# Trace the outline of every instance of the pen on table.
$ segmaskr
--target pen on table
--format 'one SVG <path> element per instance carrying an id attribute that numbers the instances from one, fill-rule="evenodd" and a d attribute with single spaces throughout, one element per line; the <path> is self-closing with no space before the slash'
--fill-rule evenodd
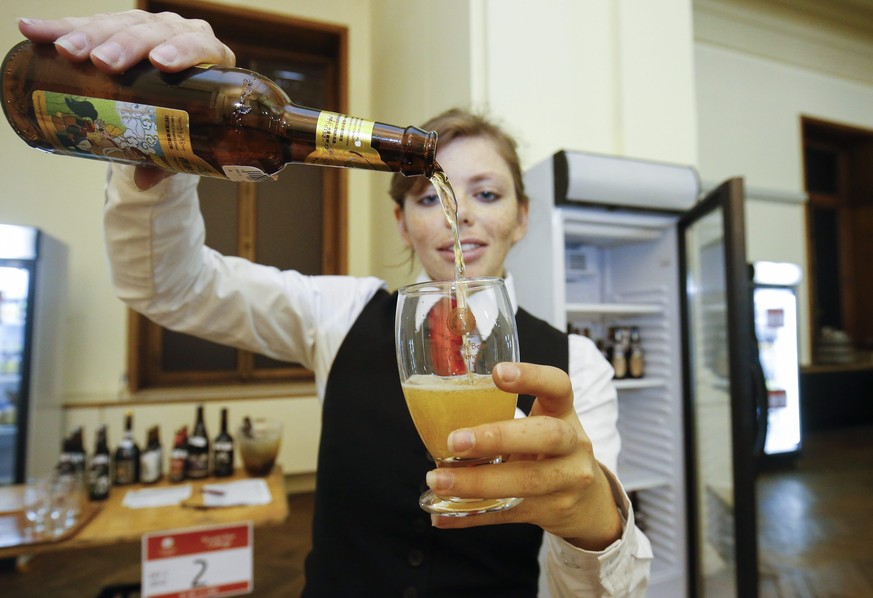
<path id="1" fill-rule="evenodd" d="M 205 488 L 205 487 L 200 490 L 204 494 L 208 494 L 218 496 L 224 496 L 225 494 L 224 490 L 209 488 Z"/>

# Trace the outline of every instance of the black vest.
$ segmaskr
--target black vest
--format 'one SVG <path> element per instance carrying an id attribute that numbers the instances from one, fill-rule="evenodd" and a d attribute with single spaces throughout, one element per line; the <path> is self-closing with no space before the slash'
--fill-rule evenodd
<path id="1" fill-rule="evenodd" d="M 323 408 L 313 529 L 313 548 L 306 560 L 304 596 L 329 598 L 368 597 L 532 597 L 537 595 L 539 568 L 537 560 L 543 530 L 530 524 L 510 524 L 458 530 L 440 530 L 430 526 L 430 516 L 418 507 L 418 497 L 425 489 L 425 473 L 435 467 L 411 422 L 400 386 L 393 333 L 397 295 L 380 290 L 366 306 L 341 345 L 329 375 Z M 516 316 L 522 361 L 545 364 L 568 370 L 568 341 L 564 334 L 520 309 Z M 534 398 L 521 396 L 518 406 L 529 414 Z"/>

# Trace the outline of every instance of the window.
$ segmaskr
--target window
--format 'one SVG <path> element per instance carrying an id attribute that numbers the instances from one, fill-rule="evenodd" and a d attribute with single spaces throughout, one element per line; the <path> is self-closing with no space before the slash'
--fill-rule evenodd
<path id="1" fill-rule="evenodd" d="M 236 255 L 283 269 L 294 269 L 307 274 L 337 274 L 345 272 L 345 175 L 341 170 L 289 164 L 275 183 L 233 183 L 216 179 L 201 179 L 199 189 L 208 245 L 226 255 Z M 178 0 L 140 1 L 140 7 L 151 12 L 170 11 L 209 22 L 218 37 L 235 52 L 238 66 L 257 71 L 276 81 L 297 104 L 344 112 L 346 29 L 238 8 Z M 130 313 L 128 383 L 132 391 L 153 387 L 288 381 L 312 376 L 298 364 L 286 363 L 164 329 L 139 314 Z"/>

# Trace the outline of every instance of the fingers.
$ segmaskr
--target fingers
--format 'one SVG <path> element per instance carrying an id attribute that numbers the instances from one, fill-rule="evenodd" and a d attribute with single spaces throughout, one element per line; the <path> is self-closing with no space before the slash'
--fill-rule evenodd
<path id="1" fill-rule="evenodd" d="M 448 448 L 452 455 L 463 458 L 486 457 L 497 455 L 539 454 L 556 456 L 567 454 L 578 449 L 580 444 L 588 441 L 577 427 L 564 420 L 552 417 L 535 416 L 522 419 L 502 421 L 454 431 L 448 437 Z"/>
<path id="2" fill-rule="evenodd" d="M 515 363 L 505 362 L 496 365 L 493 370 L 492 375 L 496 385 L 500 388 L 508 392 L 531 395 L 537 398 L 535 409 L 532 413 L 538 415 L 562 416 L 573 409 L 573 394 L 571 381 L 566 373 L 558 368 L 527 363 Z"/>
<path id="3" fill-rule="evenodd" d="M 158 68 L 172 73 L 205 62 L 231 66 L 236 62 L 233 52 L 217 38 L 206 21 L 182 19 L 179 15 L 168 12 L 155 14 L 133 9 L 127 12 L 96 15 L 92 17 L 73 17 L 55 20 L 23 19 L 19 21 L 19 28 L 24 35 L 35 42 L 54 43 L 59 52 L 70 60 L 79 61 L 90 59 L 102 70 L 112 73 L 121 72 L 147 58 Z"/>
<path id="4" fill-rule="evenodd" d="M 584 465 L 578 460 L 561 458 L 548 460 L 548 465 L 544 466 L 542 461 L 534 460 L 517 460 L 501 464 L 470 467 L 441 468 L 427 472 L 426 481 L 429 488 L 439 496 L 454 496 L 462 498 L 486 498 L 546 496 L 565 491 L 570 487 L 584 488 L 594 480 L 596 464 L 593 460 Z"/>

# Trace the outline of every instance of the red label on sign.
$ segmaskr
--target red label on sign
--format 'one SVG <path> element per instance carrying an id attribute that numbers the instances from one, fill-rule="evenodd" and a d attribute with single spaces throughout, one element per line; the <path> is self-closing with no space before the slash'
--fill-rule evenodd
<path id="1" fill-rule="evenodd" d="M 225 550 L 249 546 L 249 528 L 246 524 L 234 527 L 225 527 L 211 531 L 193 531 L 185 533 L 170 533 L 150 536 L 148 539 L 146 559 L 155 560 L 163 558 L 170 558 L 213 551 Z"/>
<path id="2" fill-rule="evenodd" d="M 241 593 L 250 592 L 252 588 L 250 582 L 244 581 L 242 582 L 232 583 L 216 586 L 198 588 L 165 594 L 152 596 L 151 598 L 196 598 L 213 597 L 223 595 L 229 595 L 230 592 L 237 592 Z"/>

